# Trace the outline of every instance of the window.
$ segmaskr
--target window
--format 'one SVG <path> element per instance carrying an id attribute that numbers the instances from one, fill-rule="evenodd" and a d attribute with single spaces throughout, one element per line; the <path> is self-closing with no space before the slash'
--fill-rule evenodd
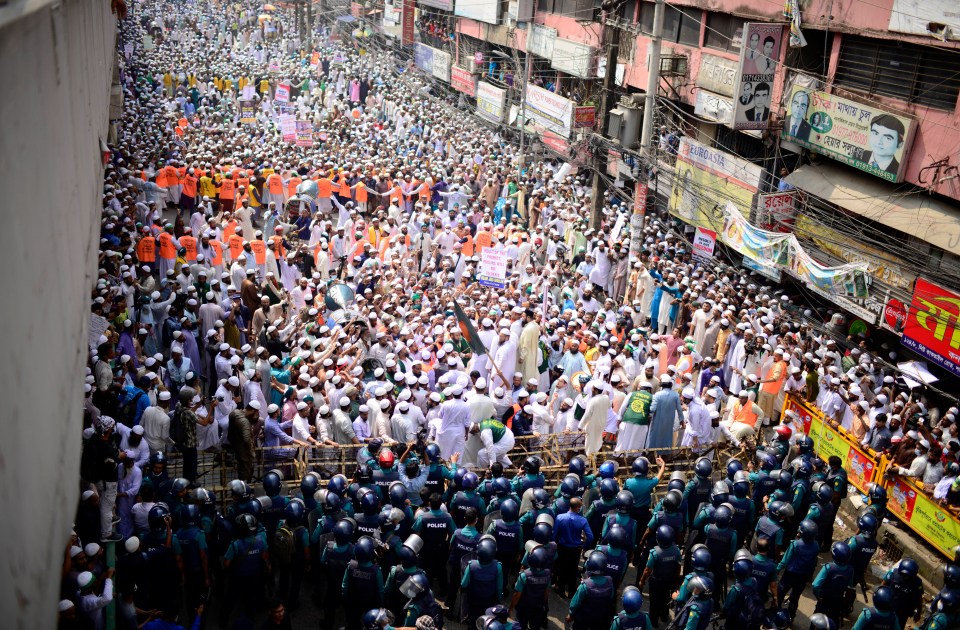
<path id="1" fill-rule="evenodd" d="M 664 30 L 663 37 L 664 41 L 679 43 L 694 46 L 699 46 L 700 38 L 700 20 L 703 12 L 699 9 L 691 8 L 678 9 L 672 6 L 666 5 L 664 15 Z"/>
<path id="2" fill-rule="evenodd" d="M 655 9 L 655 4 L 651 2 L 642 2 L 640 9 L 640 13 L 638 22 L 640 32 L 645 35 L 652 35 Z"/>
<path id="3" fill-rule="evenodd" d="M 707 15 L 704 46 L 725 51 L 740 52 L 744 24 L 744 20 L 728 14 L 710 12 Z"/>
<path id="4" fill-rule="evenodd" d="M 893 41 L 877 40 L 844 35 L 835 78 L 835 84 L 857 91 L 896 98 L 904 101 L 941 109 L 954 110 L 960 91 L 960 55 L 956 51 Z"/>

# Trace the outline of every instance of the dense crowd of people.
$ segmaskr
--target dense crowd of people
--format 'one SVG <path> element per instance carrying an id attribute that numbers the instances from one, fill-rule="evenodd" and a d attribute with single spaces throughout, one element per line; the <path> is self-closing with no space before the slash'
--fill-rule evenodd
<path id="1" fill-rule="evenodd" d="M 628 207 L 605 196 L 600 228 L 589 229 L 592 194 L 583 175 L 549 159 L 520 167 L 511 140 L 424 94 L 424 80 L 391 53 L 333 43 L 317 28 L 318 54 L 300 48 L 290 12 L 250 3 L 216 2 L 179 6 L 150 0 L 135 6 L 121 27 L 120 72 L 125 101 L 105 173 L 98 277 L 91 303 L 92 342 L 85 389 L 80 505 L 64 559 L 60 626 L 104 628 L 107 604 L 116 604 L 117 628 L 173 628 L 184 611 L 198 628 L 210 606 L 222 627 L 289 628 L 306 590 L 322 612 L 323 628 L 441 628 L 447 619 L 493 629 L 546 627 L 550 589 L 564 598 L 566 619 L 577 629 L 705 628 L 721 615 L 726 628 L 792 628 L 801 596 L 809 586 L 817 603 L 812 627 L 835 628 L 850 614 L 886 516 L 886 490 L 871 486 L 853 538 L 834 540 L 832 526 L 849 488 L 841 460 L 818 458 L 798 416 L 780 413 L 789 394 L 817 406 L 831 424 L 895 463 L 891 473 L 911 477 L 947 507 L 960 505 L 958 410 L 899 377 L 873 342 L 819 323 L 781 287 L 767 286 L 737 270 L 698 260 L 668 221 L 649 216 L 638 255 L 629 255 L 629 233 L 615 226 Z M 926 610 L 916 561 L 905 556 L 876 587 L 853 628 L 903 628 L 910 618 L 933 630 L 960 624 L 960 567 L 946 565 L 944 587 Z M 294 479 L 297 453 L 319 455 L 343 448 L 359 449 L 349 477 L 320 468 Z M 197 467 L 201 453 L 225 453 L 233 468 L 227 497 L 217 497 Z M 524 453 L 550 443 L 570 467 L 551 495 L 540 458 Z M 508 263 L 502 287 L 480 275 L 484 248 L 503 249 Z M 742 455 L 715 472 L 711 458 L 719 442 L 740 446 Z M 666 461 L 680 449 L 693 456 L 666 480 Z M 307 136 L 290 136 L 289 117 L 306 122 Z M 117 545 L 116 566 L 107 566 L 103 545 Z"/>

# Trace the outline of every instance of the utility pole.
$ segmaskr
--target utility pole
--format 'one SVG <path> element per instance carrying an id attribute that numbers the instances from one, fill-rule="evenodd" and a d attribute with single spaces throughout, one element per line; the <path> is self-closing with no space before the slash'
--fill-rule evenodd
<path id="1" fill-rule="evenodd" d="M 614 28 L 608 21 L 616 7 L 623 3 L 616 3 L 605 9 L 601 28 L 603 45 L 607 53 L 605 75 L 603 79 L 600 107 L 598 118 L 601 128 L 597 132 L 603 135 L 606 131 L 608 123 L 608 115 L 614 104 L 611 97 L 616 81 L 616 71 L 619 41 Z M 605 163 L 607 156 L 604 154 L 595 159 L 594 172 L 592 186 L 593 195 L 591 217 L 591 228 L 598 229 L 602 221 L 603 198 L 601 191 L 602 182 L 600 172 L 605 169 Z"/>
<path id="2" fill-rule="evenodd" d="M 631 235 L 630 256 L 632 260 L 638 258 L 642 244 L 642 232 L 645 220 L 646 204 L 646 193 L 649 184 L 648 175 L 653 164 L 653 153 L 652 147 L 654 119 L 657 93 L 659 89 L 662 41 L 665 6 L 664 0 L 656 0 L 652 38 L 649 50 L 648 77 L 645 97 L 644 116 L 642 125 L 640 151 L 641 155 L 641 170 L 639 186 L 643 192 L 643 199 L 637 198 L 631 222 Z"/>
<path id="3" fill-rule="evenodd" d="M 527 46 L 523 66 L 523 72 L 518 77 L 521 81 L 521 91 L 518 115 L 520 138 L 520 162 L 518 170 L 518 174 L 522 174 L 525 164 L 525 137 L 526 115 L 526 98 L 527 88 L 532 70 L 531 65 L 531 56 L 529 50 L 529 46 Z M 533 11 L 530 28 L 532 31 L 532 25 L 535 20 L 538 4 L 538 0 L 534 0 L 532 11 Z M 512 51 L 516 68 L 519 68 L 519 61 L 516 46 L 511 46 Z"/>
<path id="4" fill-rule="evenodd" d="M 307 0 L 307 52 L 312 54 L 313 50 L 312 42 L 314 26 L 313 5 L 313 0 Z"/>

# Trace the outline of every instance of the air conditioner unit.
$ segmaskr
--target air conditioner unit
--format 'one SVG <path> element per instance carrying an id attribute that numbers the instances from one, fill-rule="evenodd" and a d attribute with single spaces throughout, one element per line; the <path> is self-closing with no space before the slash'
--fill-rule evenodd
<path id="1" fill-rule="evenodd" d="M 614 141 L 619 143 L 622 130 L 624 126 L 624 121 L 626 117 L 626 112 L 622 107 L 618 107 L 610 111 L 609 116 L 607 136 Z"/>

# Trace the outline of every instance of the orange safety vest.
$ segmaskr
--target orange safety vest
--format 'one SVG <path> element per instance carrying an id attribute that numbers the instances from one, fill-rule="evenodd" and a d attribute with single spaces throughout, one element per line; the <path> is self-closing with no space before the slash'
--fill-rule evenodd
<path id="1" fill-rule="evenodd" d="M 492 242 L 493 240 L 491 232 L 485 230 L 478 232 L 473 242 L 474 248 L 477 255 L 481 253 L 483 248 L 492 246 Z"/>
<path id="2" fill-rule="evenodd" d="M 136 250 L 137 259 L 142 263 L 152 263 L 156 261 L 156 242 L 153 236 L 145 236 L 137 243 Z"/>
<path id="3" fill-rule="evenodd" d="M 189 262 L 193 262 L 197 260 L 197 239 L 192 236 L 185 235 L 180 237 L 179 242 L 181 246 L 185 249 L 185 259 Z"/>
<path id="4" fill-rule="evenodd" d="M 393 187 L 393 191 L 390 196 L 391 203 L 400 207 L 402 204 L 403 192 L 399 185 L 399 182 L 395 181 Z"/>
<path id="5" fill-rule="evenodd" d="M 474 248 L 475 248 L 473 239 L 468 230 L 467 231 L 466 237 L 465 235 L 466 241 L 462 245 L 462 254 L 469 257 L 474 255 Z"/>
<path id="6" fill-rule="evenodd" d="M 179 177 L 177 168 L 171 165 L 172 166 L 167 166 L 163 169 L 166 173 L 167 186 L 175 186 L 179 184 Z"/>
<path id="7" fill-rule="evenodd" d="M 752 411 L 754 403 L 748 400 L 747 405 L 743 405 L 738 401 L 733 404 L 735 404 L 734 413 L 734 421 L 742 423 L 754 427 L 758 419 L 757 414 Z"/>
<path id="8" fill-rule="evenodd" d="M 269 192 L 274 195 L 281 195 L 283 192 L 283 184 L 281 176 L 275 173 L 270 175 L 267 179 L 267 185 Z"/>
<path id="9" fill-rule="evenodd" d="M 779 393 L 781 387 L 786 376 L 786 361 L 775 361 L 771 367 L 763 377 L 765 379 L 776 378 L 776 380 L 761 385 L 761 389 L 766 393 L 775 395 Z"/>
<path id="10" fill-rule="evenodd" d="M 241 177 L 237 179 L 238 190 L 240 193 L 240 197 L 241 201 L 247 197 L 250 180 L 248 177 Z"/>
<path id="11" fill-rule="evenodd" d="M 330 198 L 332 191 L 332 182 L 328 177 L 324 177 L 317 180 L 318 192 L 318 198 L 323 199 Z"/>
<path id="12" fill-rule="evenodd" d="M 167 173 L 165 168 L 162 168 L 157 171 L 155 183 L 161 188 L 165 188 L 169 185 L 167 179 Z"/>
<path id="13" fill-rule="evenodd" d="M 266 243 L 260 239 L 254 239 L 250 244 L 255 257 L 256 264 L 263 265 L 266 263 Z"/>
<path id="14" fill-rule="evenodd" d="M 276 235 L 270 237 L 271 247 L 275 253 L 278 259 L 283 259 L 286 255 L 286 251 L 283 245 L 283 240 L 282 236 Z"/>
<path id="15" fill-rule="evenodd" d="M 185 177 L 187 173 L 187 167 L 183 166 L 185 167 L 177 167 L 178 183 L 182 184 Z"/>
<path id="16" fill-rule="evenodd" d="M 380 260 L 384 262 L 386 250 L 390 248 L 397 242 L 402 240 L 409 249 L 410 243 L 411 243 L 409 234 L 405 235 L 401 233 L 393 236 L 388 239 L 384 239 L 380 246 L 379 255 Z"/>
<path id="17" fill-rule="evenodd" d="M 232 220 L 228 222 L 224 228 L 223 235 L 224 237 L 228 238 L 236 233 L 237 224 L 237 220 Z"/>
<path id="18" fill-rule="evenodd" d="M 383 232 L 371 226 L 368 231 L 368 240 L 375 250 L 379 250 L 380 245 L 383 238 Z"/>
<path id="19" fill-rule="evenodd" d="M 338 195 L 345 198 L 351 198 L 351 191 L 345 175 L 341 175 L 341 176 L 338 182 L 339 189 L 338 191 Z"/>
<path id="20" fill-rule="evenodd" d="M 223 245 L 220 241 L 214 240 L 210 240 L 209 243 L 213 253 L 212 259 L 210 262 L 211 265 L 216 266 L 221 266 L 223 263 Z"/>
<path id="21" fill-rule="evenodd" d="M 243 237 L 237 234 L 233 234 L 227 238 L 227 244 L 230 251 L 231 260 L 236 260 L 243 252 Z"/>
<path id="22" fill-rule="evenodd" d="M 186 175 L 183 180 L 183 195 L 187 197 L 195 198 L 197 194 L 198 177 L 191 175 Z"/>
<path id="23" fill-rule="evenodd" d="M 287 196 L 292 197 L 296 195 L 297 187 L 302 183 L 302 179 L 298 177 L 293 177 L 288 180 L 287 185 Z"/>
<path id="24" fill-rule="evenodd" d="M 358 203 L 366 203 L 368 199 L 368 194 L 366 185 L 360 180 L 356 185 L 355 193 L 355 197 Z"/>
<path id="25" fill-rule="evenodd" d="M 224 178 L 221 182 L 221 187 L 219 197 L 222 200 L 233 200 L 235 195 L 236 183 L 232 179 Z"/>
<path id="26" fill-rule="evenodd" d="M 422 202 L 428 202 L 431 197 L 432 193 L 431 188 L 432 184 L 432 180 L 428 178 L 424 182 L 424 187 L 420 190 L 418 194 L 419 198 Z"/>
<path id="27" fill-rule="evenodd" d="M 159 251 L 161 259 L 170 260 L 175 260 L 177 253 L 173 243 L 173 236 L 166 232 L 162 232 L 157 238 L 159 245 Z"/>

